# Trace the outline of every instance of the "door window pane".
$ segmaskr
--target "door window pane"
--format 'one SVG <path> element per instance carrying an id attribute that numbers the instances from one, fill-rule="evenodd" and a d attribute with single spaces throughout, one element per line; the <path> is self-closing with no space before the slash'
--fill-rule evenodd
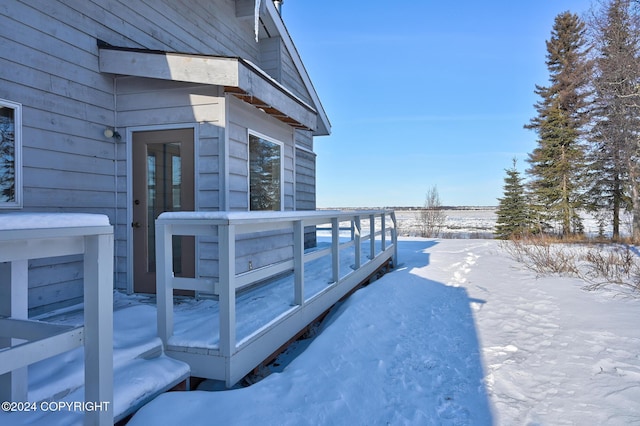
<path id="1" fill-rule="evenodd" d="M 255 135 L 249 134 L 249 141 L 250 210 L 273 210 L 277 211 L 281 210 L 281 147 L 279 144 L 266 140 Z"/>
<path id="2" fill-rule="evenodd" d="M 20 177 L 20 163 L 19 159 L 20 153 L 20 105 L 5 101 L 0 100 L 0 207 L 16 207 L 20 206 L 20 193 L 21 187 L 19 179 Z"/>
<path id="3" fill-rule="evenodd" d="M 147 203 L 148 261 L 147 270 L 151 272 L 155 271 L 155 220 L 161 213 L 171 211 L 179 211 L 181 206 L 182 185 L 181 148 L 181 143 L 149 143 L 147 147 Z M 182 273 L 182 242 L 181 237 L 174 237 L 173 245 L 174 261 L 174 273 Z"/>

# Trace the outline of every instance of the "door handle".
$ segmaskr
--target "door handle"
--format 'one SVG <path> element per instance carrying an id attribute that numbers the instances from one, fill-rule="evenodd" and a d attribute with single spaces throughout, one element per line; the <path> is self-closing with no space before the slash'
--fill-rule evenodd
<path id="1" fill-rule="evenodd" d="M 141 226 L 142 225 L 138 222 L 134 222 L 130 225 L 134 228 L 140 228 Z"/>

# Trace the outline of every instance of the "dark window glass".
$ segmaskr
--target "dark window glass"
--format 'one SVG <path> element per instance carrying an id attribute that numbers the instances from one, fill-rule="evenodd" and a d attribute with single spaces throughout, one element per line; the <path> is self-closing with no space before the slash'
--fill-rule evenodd
<path id="1" fill-rule="evenodd" d="M 6 107 L 0 105 L 0 202 L 16 202 L 16 152 L 15 129 L 15 109 Z"/>
<path id="2" fill-rule="evenodd" d="M 250 210 L 273 210 L 277 211 L 281 210 L 281 145 L 250 134 L 249 139 Z"/>

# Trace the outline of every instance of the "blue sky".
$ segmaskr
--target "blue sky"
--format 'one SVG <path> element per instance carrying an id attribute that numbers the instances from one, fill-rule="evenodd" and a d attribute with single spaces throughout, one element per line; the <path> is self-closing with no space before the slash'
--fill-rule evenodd
<path id="1" fill-rule="evenodd" d="M 328 2 L 304 0 L 285 0 L 282 10 L 283 17 L 332 124 L 332 135 L 316 138 L 318 207 L 373 207 L 422 205 L 428 189 L 436 185 L 443 205 L 497 205 L 497 197 L 502 196 L 505 171 L 516 156 L 520 171 L 525 171 L 527 154 L 535 147 L 536 134 L 522 128 L 535 114 L 535 84 L 547 84 L 548 74 L 545 63 L 545 41 L 549 38 L 555 16 L 567 10 L 582 16 L 590 10 L 591 0 L 514 0 L 478 1 L 460 0 L 455 2 L 411 0 L 405 2 L 359 1 Z"/>

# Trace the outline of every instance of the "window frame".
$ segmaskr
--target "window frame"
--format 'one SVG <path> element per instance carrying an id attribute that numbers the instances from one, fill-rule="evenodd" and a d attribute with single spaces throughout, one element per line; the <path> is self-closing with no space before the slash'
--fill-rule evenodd
<path id="1" fill-rule="evenodd" d="M 15 196 L 13 201 L 0 201 L 0 209 L 18 209 L 23 207 L 22 198 L 23 193 L 22 170 L 22 104 L 4 99 L 0 98 L 0 107 L 13 109 L 14 113 L 14 174 Z"/>
<path id="2" fill-rule="evenodd" d="M 260 133 L 253 130 L 249 129 L 247 133 L 247 207 L 248 211 L 284 211 L 284 143 L 278 140 Z M 251 136 L 253 136 L 278 146 L 279 147 L 280 161 L 280 169 L 279 200 L 280 208 L 277 210 L 255 210 L 251 209 L 251 147 L 250 149 L 251 141 Z"/>

